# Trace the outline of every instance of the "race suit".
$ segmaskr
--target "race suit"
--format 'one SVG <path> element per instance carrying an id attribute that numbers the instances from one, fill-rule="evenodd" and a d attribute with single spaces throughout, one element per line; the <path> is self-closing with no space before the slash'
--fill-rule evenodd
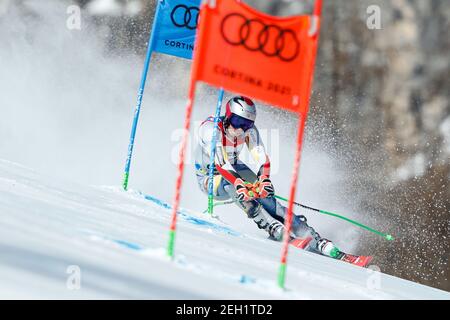
<path id="1" fill-rule="evenodd" d="M 287 214 L 287 208 L 281 205 L 274 197 L 258 198 L 248 201 L 237 201 L 234 182 L 240 178 L 251 183 L 256 182 L 261 174 L 270 177 L 270 162 L 258 130 L 255 126 L 245 132 L 241 137 L 231 137 L 226 134 L 222 117 L 218 124 L 214 175 L 213 182 L 213 195 L 215 200 L 227 200 L 231 198 L 249 217 L 255 221 L 258 227 L 267 231 L 272 239 L 281 241 L 284 230 L 284 219 Z M 214 117 L 209 117 L 200 125 L 198 133 L 198 145 L 196 151 L 195 168 L 199 186 L 204 193 L 208 194 L 209 171 L 211 146 L 214 124 Z M 305 216 L 294 215 L 292 228 L 294 235 L 300 237 L 311 236 L 315 243 L 321 238 L 312 228 L 307 225 Z M 238 158 L 240 153 L 246 145 L 258 169 L 256 174 Z M 314 242 L 309 246 L 315 248 Z"/>

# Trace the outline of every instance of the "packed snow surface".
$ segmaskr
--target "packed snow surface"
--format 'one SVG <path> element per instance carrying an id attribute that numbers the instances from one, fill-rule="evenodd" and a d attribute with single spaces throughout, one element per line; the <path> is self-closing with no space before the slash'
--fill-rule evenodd
<path id="1" fill-rule="evenodd" d="M 380 273 L 296 249 L 290 248 L 286 290 L 279 289 L 276 284 L 281 244 L 266 239 L 263 233 L 246 233 L 242 226 L 248 219 L 244 216 L 229 216 L 221 213 L 220 220 L 208 217 L 204 214 L 182 209 L 179 215 L 175 259 L 171 262 L 166 256 L 170 210 L 147 199 L 142 193 L 135 191 L 124 192 L 119 187 L 89 186 L 53 179 L 20 165 L 0 159 L 0 298 L 47 298 L 66 299 L 107 298 L 172 299 L 450 299 L 449 293 Z"/>

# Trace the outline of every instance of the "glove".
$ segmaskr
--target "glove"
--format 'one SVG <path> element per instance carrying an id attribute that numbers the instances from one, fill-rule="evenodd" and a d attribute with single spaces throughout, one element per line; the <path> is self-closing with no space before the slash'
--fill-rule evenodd
<path id="1" fill-rule="evenodd" d="M 234 186 L 236 190 L 237 195 L 237 199 L 240 201 L 250 201 L 254 199 L 254 195 L 251 195 L 250 191 L 247 189 L 243 180 L 239 178 L 240 179 L 236 179 Z"/>
<path id="2" fill-rule="evenodd" d="M 264 175 L 263 175 L 259 177 L 259 194 L 260 198 L 262 198 L 273 197 L 275 194 L 273 185 L 271 181 L 268 176 Z"/>

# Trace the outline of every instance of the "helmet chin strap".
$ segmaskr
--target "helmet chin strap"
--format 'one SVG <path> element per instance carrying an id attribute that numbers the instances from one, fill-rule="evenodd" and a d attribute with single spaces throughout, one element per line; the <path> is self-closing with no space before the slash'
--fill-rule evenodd
<path id="1" fill-rule="evenodd" d="M 241 129 L 237 129 L 233 127 L 230 124 L 226 130 L 226 134 L 234 138 L 237 137 L 242 136 L 245 132 Z M 232 127 L 233 129 L 230 128 Z M 239 131 L 239 135 L 238 133 Z"/>
<path id="2" fill-rule="evenodd" d="M 226 117 L 225 116 L 223 123 L 223 125 L 226 132 L 229 127 L 230 125 L 229 119 Z"/>

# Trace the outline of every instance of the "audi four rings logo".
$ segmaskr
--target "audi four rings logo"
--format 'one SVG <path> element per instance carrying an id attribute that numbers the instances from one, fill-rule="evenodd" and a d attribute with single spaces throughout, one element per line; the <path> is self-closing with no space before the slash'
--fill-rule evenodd
<path id="1" fill-rule="evenodd" d="M 289 62 L 294 60 L 299 55 L 300 49 L 300 44 L 294 31 L 290 29 L 285 29 L 273 24 L 266 24 L 262 21 L 258 19 L 248 19 L 243 15 L 239 13 L 231 13 L 224 18 L 221 24 L 221 32 L 225 41 L 231 45 L 236 46 L 242 46 L 251 51 L 258 51 L 269 57 L 277 57 L 284 61 Z"/>
<path id="2" fill-rule="evenodd" d="M 190 7 L 181 4 L 176 6 L 175 6 L 171 13 L 171 19 L 173 24 L 177 27 L 182 28 L 186 28 L 191 30 L 195 30 L 198 25 L 199 15 L 200 9 L 194 6 Z"/>

